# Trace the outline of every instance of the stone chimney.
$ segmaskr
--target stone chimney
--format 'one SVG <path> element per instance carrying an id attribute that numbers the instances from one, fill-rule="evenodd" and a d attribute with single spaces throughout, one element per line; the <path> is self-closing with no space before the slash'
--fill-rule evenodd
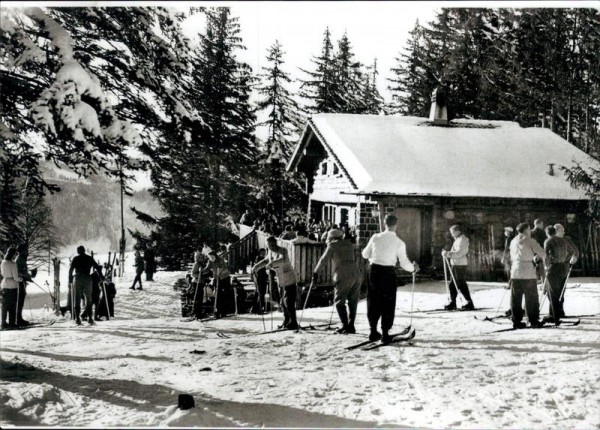
<path id="1" fill-rule="evenodd" d="M 443 87 L 438 87 L 432 92 L 431 101 L 432 102 L 430 112 L 429 120 L 435 125 L 442 125 L 446 126 L 449 124 L 447 108 L 448 97 L 447 96 L 447 90 Z"/>

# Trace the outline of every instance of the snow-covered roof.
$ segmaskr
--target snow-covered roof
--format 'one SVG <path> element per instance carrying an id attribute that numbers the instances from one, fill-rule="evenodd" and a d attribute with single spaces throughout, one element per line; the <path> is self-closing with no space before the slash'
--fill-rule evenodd
<path id="1" fill-rule="evenodd" d="M 358 192 L 368 194 L 421 195 L 466 197 L 530 198 L 539 199 L 577 200 L 586 199 L 584 192 L 571 188 L 559 166 L 571 167 L 577 163 L 598 168 L 598 162 L 548 129 L 540 128 L 523 128 L 512 121 L 454 120 L 451 127 L 432 126 L 426 119 L 413 117 L 340 114 L 317 114 L 312 117 L 288 165 L 288 170 L 296 169 L 306 155 L 310 137 L 314 134 L 328 153 L 338 160 Z M 550 162 L 554 165 L 554 176 L 548 174 Z"/>

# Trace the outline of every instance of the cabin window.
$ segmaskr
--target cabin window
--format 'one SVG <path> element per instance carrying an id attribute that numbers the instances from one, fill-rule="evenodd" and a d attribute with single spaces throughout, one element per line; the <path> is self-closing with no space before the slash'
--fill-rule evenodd
<path id="1" fill-rule="evenodd" d="M 339 168 L 337 164 L 334 164 L 333 167 L 333 174 L 336 175 L 339 173 Z"/>
<path id="2" fill-rule="evenodd" d="M 321 173 L 322 175 L 326 175 L 327 173 L 327 167 L 328 163 L 327 162 L 323 162 L 323 164 L 321 166 Z"/>

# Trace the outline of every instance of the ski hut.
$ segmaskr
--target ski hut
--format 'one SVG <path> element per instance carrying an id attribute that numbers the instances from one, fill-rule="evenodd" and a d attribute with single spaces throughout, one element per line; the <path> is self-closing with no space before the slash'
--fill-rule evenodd
<path id="1" fill-rule="evenodd" d="M 503 227 L 540 218 L 547 224 L 561 223 L 585 255 L 575 267 L 575 272 L 593 273 L 600 269 L 597 233 L 585 215 L 587 203 L 585 194 L 568 183 L 560 166 L 598 166 L 598 162 L 547 128 L 522 128 L 515 122 L 476 120 L 447 120 L 445 110 L 432 106 L 432 118 L 343 114 L 316 114 L 308 121 L 287 167 L 288 171 L 301 172 L 305 175 L 310 217 L 356 228 L 359 244 L 363 246 L 371 235 L 381 230 L 384 214 L 396 214 L 399 220 L 398 234 L 406 243 L 409 257 L 421 263 L 422 267 L 437 270 L 442 267 L 440 251 L 451 244 L 447 229 L 454 224 L 461 224 L 470 240 L 470 280 L 490 280 L 498 278 L 503 273 L 499 262 L 503 247 Z"/>

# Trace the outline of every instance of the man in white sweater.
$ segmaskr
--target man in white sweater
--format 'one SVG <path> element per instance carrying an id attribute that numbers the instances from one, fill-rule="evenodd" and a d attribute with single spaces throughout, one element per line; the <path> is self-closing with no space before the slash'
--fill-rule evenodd
<path id="1" fill-rule="evenodd" d="M 537 276 L 535 263 L 540 261 L 546 257 L 546 253 L 536 240 L 531 237 L 531 230 L 528 223 L 520 223 L 517 227 L 518 234 L 512 241 L 510 245 L 510 252 L 512 264 L 511 269 L 511 305 L 513 324 L 513 328 L 518 329 L 527 327 L 522 321 L 523 315 L 522 302 L 524 295 L 527 315 L 531 326 L 535 328 L 541 326 L 539 319 L 539 299 L 537 289 Z"/>
<path id="2" fill-rule="evenodd" d="M 363 258 L 368 259 L 370 263 L 368 277 L 367 304 L 368 308 L 367 312 L 371 331 L 369 340 L 374 341 L 381 339 L 385 344 L 391 340 L 389 333 L 394 321 L 396 302 L 396 293 L 397 289 L 395 267 L 398 260 L 403 269 L 409 272 L 418 272 L 419 266 L 415 263 L 411 263 L 407 257 L 405 243 L 396 236 L 397 217 L 393 215 L 387 215 L 385 219 L 386 231 L 373 235 L 362 253 Z M 380 318 L 383 335 L 376 330 Z"/>
<path id="3" fill-rule="evenodd" d="M 450 251 L 442 250 L 442 256 L 450 260 L 451 280 L 449 285 L 450 297 L 450 303 L 444 307 L 448 310 L 456 310 L 456 300 L 458 293 L 457 288 L 468 303 L 461 308 L 463 310 L 473 310 L 474 306 L 466 280 L 467 272 L 467 266 L 468 262 L 467 255 L 469 251 L 469 239 L 463 233 L 460 225 L 454 225 L 450 228 L 450 232 L 454 240 L 452 247 Z"/>

